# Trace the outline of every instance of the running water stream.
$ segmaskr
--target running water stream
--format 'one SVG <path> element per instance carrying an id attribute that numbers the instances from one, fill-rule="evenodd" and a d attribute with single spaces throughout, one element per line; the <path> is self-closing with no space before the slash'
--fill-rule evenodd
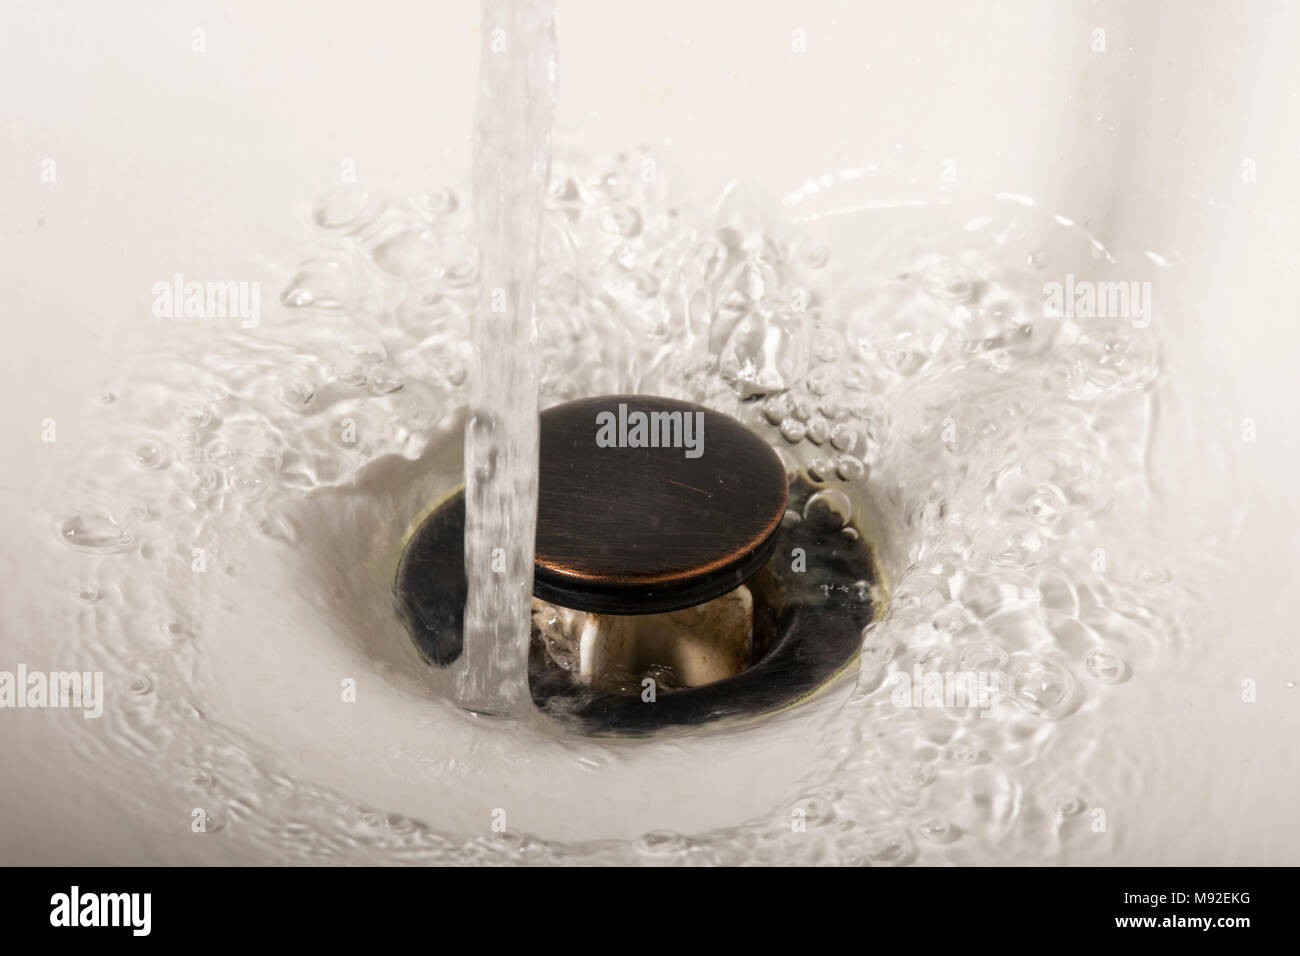
<path id="1" fill-rule="evenodd" d="M 534 305 L 540 232 L 549 172 L 556 66 L 553 4 L 548 0 L 526 3 L 509 0 L 484 0 L 480 87 L 475 126 L 473 188 L 480 266 L 478 303 L 473 322 L 474 367 L 469 396 L 470 417 L 465 436 L 466 527 L 465 564 L 469 588 L 464 619 L 464 645 L 458 684 L 460 705 L 479 713 L 510 714 L 528 697 L 527 671 L 538 476 L 538 332 Z"/>

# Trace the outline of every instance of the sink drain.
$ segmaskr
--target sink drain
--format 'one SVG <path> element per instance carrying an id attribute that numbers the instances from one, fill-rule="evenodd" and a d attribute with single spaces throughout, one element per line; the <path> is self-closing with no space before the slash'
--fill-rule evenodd
<path id="1" fill-rule="evenodd" d="M 775 451 L 736 420 L 691 404 L 647 396 L 611 396 L 566 403 L 541 415 L 540 486 L 529 681 L 532 699 L 542 711 L 584 733 L 634 736 L 731 718 L 755 717 L 789 707 L 816 693 L 856 660 L 862 630 L 875 617 L 877 571 L 871 547 L 848 517 L 847 497 L 801 474 L 788 478 Z M 465 511 L 463 491 L 457 491 L 433 510 L 412 535 L 398 565 L 395 594 L 412 638 L 425 660 L 437 667 L 450 666 L 461 654 L 463 610 L 467 593 L 463 546 Z M 686 416 L 692 416 L 699 455 L 688 458 L 671 438 L 685 433 Z M 656 422 L 657 433 L 636 432 L 639 422 Z M 601 421 L 607 425 L 605 445 L 594 441 Z"/>

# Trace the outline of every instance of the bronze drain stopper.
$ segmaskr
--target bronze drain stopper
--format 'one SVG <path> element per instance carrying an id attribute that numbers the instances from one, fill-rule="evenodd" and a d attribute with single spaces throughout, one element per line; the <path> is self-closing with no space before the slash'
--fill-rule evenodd
<path id="1" fill-rule="evenodd" d="M 539 494 L 534 575 L 534 596 L 576 610 L 623 615 L 656 614 L 699 605 L 730 592 L 754 575 L 770 558 L 787 501 L 787 477 L 779 457 L 767 443 L 735 420 L 695 404 L 652 396 L 608 396 L 571 401 L 541 414 Z"/>

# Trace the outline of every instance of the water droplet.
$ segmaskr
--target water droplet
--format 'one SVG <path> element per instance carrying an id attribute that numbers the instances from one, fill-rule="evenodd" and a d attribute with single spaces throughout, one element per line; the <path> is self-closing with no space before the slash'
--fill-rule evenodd
<path id="1" fill-rule="evenodd" d="M 1065 668 L 1053 662 L 1037 658 L 1028 658 L 1012 663 L 1008 670 L 1009 684 L 1007 696 L 1013 703 L 1028 713 L 1050 720 L 1060 719 L 1068 711 L 1074 695 L 1075 681 Z"/>
<path id="2" fill-rule="evenodd" d="M 1052 260 L 1050 255 L 1047 251 L 1040 249 L 1035 249 L 1027 256 L 1027 262 L 1032 268 L 1040 270 L 1046 269 L 1050 264 Z"/>
<path id="3" fill-rule="evenodd" d="M 151 438 L 142 438 L 137 440 L 132 449 L 130 455 L 133 462 L 139 467 L 149 470 L 156 470 L 164 467 L 170 462 L 170 453 L 165 443 Z"/>
<path id="4" fill-rule="evenodd" d="M 189 783 L 193 786 L 200 789 L 209 789 L 213 787 L 215 783 L 214 777 L 210 774 L 201 770 L 195 770 L 190 774 Z"/>
<path id="5" fill-rule="evenodd" d="M 95 587 L 91 585 L 83 585 L 77 589 L 77 599 L 82 603 L 86 605 L 92 605 L 98 602 L 101 596 L 100 591 Z"/>
<path id="6" fill-rule="evenodd" d="M 99 394 L 96 398 L 97 403 L 103 405 L 108 405 L 112 404 L 116 401 L 117 397 L 113 392 L 104 392 Z"/>
<path id="7" fill-rule="evenodd" d="M 119 524 L 111 515 L 104 513 L 87 513 L 70 517 L 61 524 L 59 533 L 62 540 L 75 549 L 86 552 L 103 554 L 118 553 L 126 550 L 135 544 L 134 530 L 128 525 Z"/>
<path id="8" fill-rule="evenodd" d="M 1102 683 L 1113 684 L 1122 682 L 1128 674 L 1127 663 L 1120 657 L 1107 649 L 1099 649 L 1090 653 L 1085 660 L 1085 666 L 1090 675 Z"/>

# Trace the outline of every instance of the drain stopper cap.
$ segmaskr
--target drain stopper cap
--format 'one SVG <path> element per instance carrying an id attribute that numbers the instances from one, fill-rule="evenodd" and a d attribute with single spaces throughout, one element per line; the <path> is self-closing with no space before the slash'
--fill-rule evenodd
<path id="1" fill-rule="evenodd" d="M 533 593 L 543 600 L 574 609 L 626 615 L 660 613 L 700 604 L 729 592 L 755 574 L 769 560 L 787 500 L 787 476 L 779 456 L 764 440 L 730 417 L 695 404 L 655 396 L 615 395 L 571 401 L 541 414 L 539 496 Z"/>

